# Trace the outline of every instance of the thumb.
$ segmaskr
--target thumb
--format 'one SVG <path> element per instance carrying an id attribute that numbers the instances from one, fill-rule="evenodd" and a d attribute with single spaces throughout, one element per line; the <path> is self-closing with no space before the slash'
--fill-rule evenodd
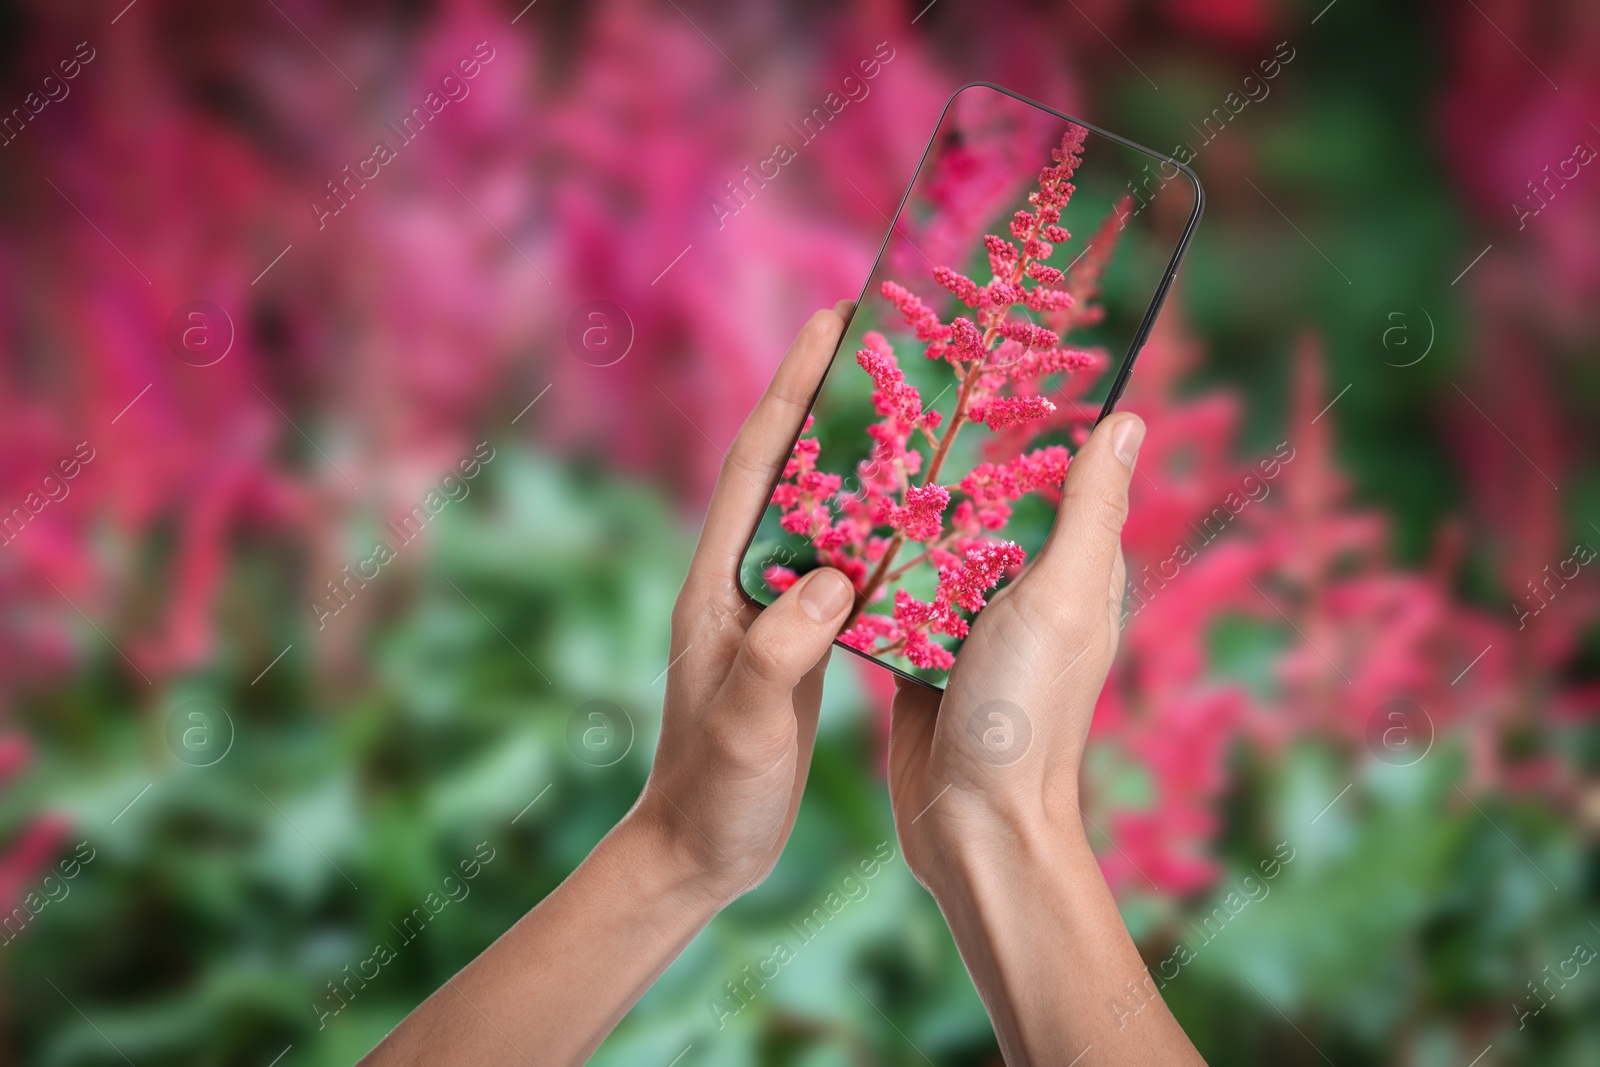
<path id="1" fill-rule="evenodd" d="M 1063 595 L 1075 589 L 1099 595 L 1119 553 L 1122 527 L 1128 511 L 1128 490 L 1137 453 L 1145 434 L 1145 424 L 1133 413 L 1118 413 L 1102 421 L 1069 465 L 1057 518 L 1050 536 L 1030 570 L 1029 583 L 1045 593 Z"/>
<path id="2" fill-rule="evenodd" d="M 780 699 L 785 701 L 802 678 L 826 656 L 855 599 L 855 589 L 842 572 L 824 567 L 803 577 L 766 609 L 762 611 L 748 629 L 723 686 L 723 695 L 740 706 L 759 707 Z"/>

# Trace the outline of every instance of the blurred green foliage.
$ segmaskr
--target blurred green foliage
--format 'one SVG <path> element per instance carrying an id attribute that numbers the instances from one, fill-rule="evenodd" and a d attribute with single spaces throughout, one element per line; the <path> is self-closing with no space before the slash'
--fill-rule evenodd
<path id="1" fill-rule="evenodd" d="M 258 686 L 198 687 L 229 710 L 237 732 L 231 751 L 212 767 L 185 766 L 166 749 L 161 695 L 82 729 L 80 710 L 102 684 L 93 672 L 53 696 L 40 721 L 41 757 L 5 800 L 4 819 L 43 805 L 68 812 L 98 855 L 3 953 L 13 975 L 10 1015 L 28 1063 L 50 1067 L 123 1062 L 205 1064 L 264 1064 L 290 1045 L 285 1064 L 348 1064 L 557 883 L 624 812 L 644 780 L 657 726 L 667 617 L 688 542 L 654 494 L 505 448 L 474 500 L 442 519 L 418 568 L 382 580 L 413 583 L 417 609 L 381 618 L 365 661 L 360 705 L 331 716 L 302 658 L 319 654 L 314 630 Z M 1218 891 L 1188 903 L 1134 897 L 1127 914 L 1152 964 L 1228 891 L 1282 840 L 1296 851 L 1279 878 L 1164 988 L 1164 995 L 1212 1062 L 1309 1062 L 1307 1037 L 1337 1063 L 1362 1062 L 1399 1038 L 1414 1063 L 1464 1063 L 1491 1040 L 1545 1063 L 1593 1063 L 1595 994 L 1578 985 L 1513 1046 L 1504 1045 L 1512 991 L 1593 933 L 1557 885 L 1580 886 L 1583 860 L 1559 827 L 1523 808 L 1488 813 L 1536 850 L 1527 859 L 1477 811 L 1452 799 L 1463 758 L 1451 748 L 1410 769 L 1349 763 L 1308 745 L 1278 765 L 1240 764 Z M 772 878 L 721 916 L 662 977 L 600 1051 L 597 1064 L 664 1063 L 692 1044 L 695 1064 L 995 1063 L 993 1036 L 937 910 L 898 858 L 879 769 L 879 728 L 853 662 L 835 657 L 811 782 L 794 836 Z M 581 702 L 614 700 L 638 730 L 629 754 L 612 767 L 589 767 L 568 750 L 568 719 Z M 484 841 L 494 852 L 468 890 L 407 944 L 394 928 Z M 895 856 L 810 942 L 793 927 L 885 842 Z M 782 938 L 797 956 L 732 1018 L 710 1007 Z M 385 941 L 396 956 L 338 1012 L 326 988 Z M 1278 1012 L 1322 1020 L 1301 1038 Z M 1317 814 L 1355 776 L 1354 788 Z"/>

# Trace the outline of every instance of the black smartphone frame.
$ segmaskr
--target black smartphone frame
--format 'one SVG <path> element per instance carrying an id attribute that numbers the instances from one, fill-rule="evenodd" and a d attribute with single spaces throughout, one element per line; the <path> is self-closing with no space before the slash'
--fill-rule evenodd
<path id="1" fill-rule="evenodd" d="M 857 301 L 858 308 L 865 299 L 901 217 L 951 106 L 962 92 L 974 88 L 988 88 L 1148 156 L 1160 163 L 1169 163 L 1190 179 L 1195 191 L 1195 205 L 1142 320 L 1114 376 L 1107 398 L 1095 420 L 1096 425 L 1111 413 L 1124 390 L 1137 357 L 1148 338 L 1204 209 L 1204 188 L 1192 168 L 1143 145 L 988 81 L 975 81 L 960 86 L 946 102 L 888 228 Z M 767 501 L 752 527 L 741 555 L 735 584 L 741 597 L 759 611 L 767 607 L 745 587 L 745 562 L 759 530 L 762 516 L 770 503 L 771 495 L 782 481 L 782 464 L 767 491 Z M 943 693 L 944 689 L 869 653 L 836 641 L 832 644 L 918 685 Z M 842 338 L 807 405 L 807 413 L 813 410 L 842 349 Z M 785 454 L 791 454 L 803 433 L 804 418 Z"/>

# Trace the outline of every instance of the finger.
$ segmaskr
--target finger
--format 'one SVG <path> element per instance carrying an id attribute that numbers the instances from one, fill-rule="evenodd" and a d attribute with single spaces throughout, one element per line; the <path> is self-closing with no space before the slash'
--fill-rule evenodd
<path id="1" fill-rule="evenodd" d="M 854 601 L 854 587 L 838 570 L 822 568 L 803 577 L 758 616 L 748 629 L 719 695 L 735 707 L 757 713 L 776 706 L 788 706 L 797 685 L 828 653 Z"/>
<path id="2" fill-rule="evenodd" d="M 807 780 L 818 727 L 823 681 L 827 664 L 831 655 L 831 644 L 829 649 L 803 678 L 793 691 L 793 705 L 795 709 L 796 737 L 796 768 L 787 819 L 791 826 L 802 799 Z"/>
<path id="3" fill-rule="evenodd" d="M 941 702 L 942 694 L 917 683 L 897 677 L 895 694 L 891 707 L 890 737 L 889 742 L 891 766 L 900 766 L 902 760 L 912 758 L 920 754 L 925 759 L 927 750 L 930 746 Z"/>
<path id="4" fill-rule="evenodd" d="M 1060 508 L 1050 536 L 1033 563 L 1027 582 L 1018 585 L 1056 598 L 1076 591 L 1099 597 L 1120 548 L 1120 537 L 1128 506 L 1128 490 L 1137 453 L 1146 429 L 1142 420 L 1132 413 L 1118 413 L 1102 421 L 1068 466 Z"/>
<path id="5" fill-rule="evenodd" d="M 1114 558 L 1108 585 L 1107 607 L 1111 632 L 1120 635 L 1123 618 L 1123 605 L 1126 598 L 1126 586 L 1127 582 L 1125 558 L 1119 546 Z"/>
<path id="6" fill-rule="evenodd" d="M 743 425 L 726 456 L 690 570 L 690 582 L 707 586 L 734 581 L 742 554 L 803 423 L 817 387 L 841 339 L 848 316 L 838 308 L 817 312 L 803 327 L 754 410 Z"/>

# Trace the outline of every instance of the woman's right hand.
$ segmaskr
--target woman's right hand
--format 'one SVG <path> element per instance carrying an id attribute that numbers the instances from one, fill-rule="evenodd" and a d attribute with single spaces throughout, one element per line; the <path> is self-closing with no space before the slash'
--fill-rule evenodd
<path id="1" fill-rule="evenodd" d="M 1119 412 L 1101 423 L 1069 465 L 1055 528 L 1036 558 L 978 614 L 942 695 L 911 682 L 902 683 L 894 704 L 890 759 L 890 789 L 897 826 L 910 867 L 930 889 L 941 879 L 940 865 L 960 853 L 986 851 L 1023 837 L 1058 838 L 1082 833 L 1077 811 L 1078 773 L 1093 709 L 1117 647 L 1124 576 L 1120 542 L 1134 460 L 1145 432 L 1138 416 Z"/>
<path id="2" fill-rule="evenodd" d="M 939 903 L 992 1022 L 1005 1060 L 1016 1064 L 1085 1062 L 1099 1064 L 1204 1064 L 1165 1004 L 1125 926 L 1089 843 L 1077 808 L 1080 766 L 1095 705 L 1117 646 L 1125 571 L 1119 546 L 1132 470 L 1145 428 L 1136 415 L 1118 413 L 1100 424 L 1069 466 L 1055 528 L 1038 556 L 978 614 L 942 695 L 912 683 L 901 685 L 894 705 L 890 747 L 890 795 L 906 863 Z M 1140 1011 L 1119 1008 L 1130 987 L 1139 991 Z"/>

